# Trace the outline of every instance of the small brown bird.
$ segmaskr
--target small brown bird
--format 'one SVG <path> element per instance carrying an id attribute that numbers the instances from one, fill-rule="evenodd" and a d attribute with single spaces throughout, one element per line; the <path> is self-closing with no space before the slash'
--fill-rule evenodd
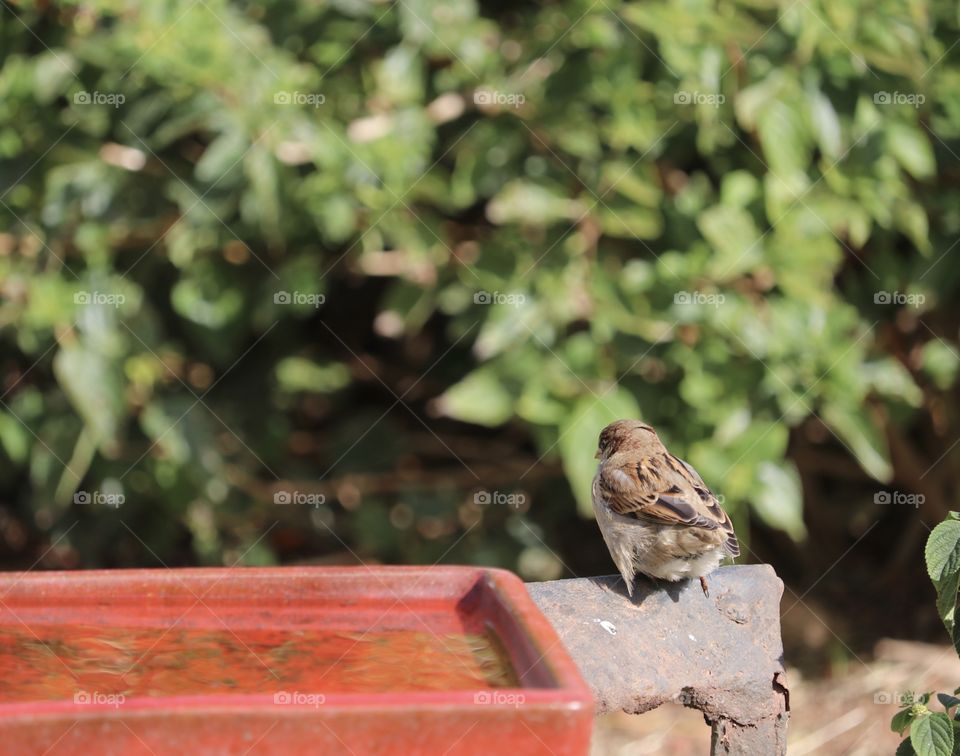
<path id="1" fill-rule="evenodd" d="M 639 572 L 653 578 L 675 581 L 687 578 L 699 578 L 705 595 L 709 596 L 706 576 L 713 572 L 724 558 L 739 556 L 739 544 L 728 515 L 722 510 L 717 499 L 692 467 L 668 452 L 651 426 L 636 420 L 619 420 L 605 427 L 600 434 L 596 457 L 601 461 L 592 485 L 593 506 L 602 535 L 631 596 L 634 577 Z"/>

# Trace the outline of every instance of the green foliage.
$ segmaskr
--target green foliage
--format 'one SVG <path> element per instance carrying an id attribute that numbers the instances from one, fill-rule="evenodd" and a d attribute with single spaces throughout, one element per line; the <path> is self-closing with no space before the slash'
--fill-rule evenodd
<path id="1" fill-rule="evenodd" d="M 909 737 L 900 744 L 896 754 L 923 756 L 955 756 L 960 750 L 960 688 L 952 694 L 938 693 L 936 697 L 946 713 L 933 712 L 927 707 L 933 693 L 926 693 L 919 696 L 908 694 L 900 704 L 901 708 L 891 721 L 891 730 L 901 734 L 909 727 Z M 946 520 L 935 527 L 928 538 L 925 551 L 927 569 L 938 596 L 937 604 L 938 612 L 959 654 L 960 648 L 955 621 L 955 613 L 960 583 L 960 513 L 950 512 Z"/>
<path id="2" fill-rule="evenodd" d="M 896 752 L 900 756 L 955 756 L 960 750 L 960 721 L 958 721 L 956 708 L 960 701 L 953 696 L 938 693 L 938 699 L 944 708 L 945 712 L 933 712 L 927 706 L 931 694 L 926 694 L 917 699 L 917 703 L 904 703 L 893 719 L 891 725 L 892 730 L 901 734 L 909 727 L 909 736 L 901 742 Z"/>
<path id="3" fill-rule="evenodd" d="M 426 493 L 341 479 L 359 473 L 391 475 L 407 431 L 459 421 L 521 439 L 545 465 L 561 464 L 569 483 L 542 501 L 588 513 L 593 448 L 601 424 L 620 415 L 640 415 L 725 498 L 740 527 L 753 517 L 800 540 L 805 534 L 797 463 L 787 456 L 791 434 L 808 431 L 852 459 L 877 486 L 898 476 L 887 443 L 892 432 L 924 422 L 935 392 L 950 392 L 959 364 L 950 320 L 960 266 L 948 252 L 960 228 L 957 185 L 948 172 L 960 135 L 955 9 L 942 3 L 780 5 L 736 0 L 721 5 L 570 0 L 546 4 L 275 2 L 89 0 L 16 4 L 0 18 L 0 153 L 5 175 L 0 192 L 0 337 L 7 358 L 0 416 L 0 480 L 9 499 L 41 530 L 66 530 L 73 491 L 120 484 L 156 553 L 175 551 L 186 528 L 197 560 L 239 557 L 269 522 L 270 488 L 320 476 L 330 500 L 311 520 L 374 542 L 381 558 L 423 559 L 444 553 L 402 533 L 362 534 L 352 502 L 359 487 L 372 507 L 413 506 L 415 522 L 454 541 L 456 507 L 483 475 L 467 475 L 447 441 L 436 445 L 456 469 Z M 479 529 L 462 554 L 510 563 L 511 548 L 481 544 Z M 943 319 L 949 342 L 916 325 L 920 316 Z M 101 555 L 123 530 L 99 531 Z M 126 551 L 100 561 L 131 561 Z"/>
<path id="4" fill-rule="evenodd" d="M 955 622 L 955 612 L 960 581 L 960 514 L 952 511 L 946 520 L 938 525 L 931 533 L 926 545 L 925 556 L 928 573 L 937 591 L 938 598 L 937 603 L 938 612 L 955 645 L 960 652 L 960 637 Z"/>
<path id="5" fill-rule="evenodd" d="M 952 756 L 954 743 L 954 727 L 949 716 L 943 713 L 931 713 L 927 712 L 915 717 L 910 723 L 910 742 L 915 752 L 921 756 Z"/>

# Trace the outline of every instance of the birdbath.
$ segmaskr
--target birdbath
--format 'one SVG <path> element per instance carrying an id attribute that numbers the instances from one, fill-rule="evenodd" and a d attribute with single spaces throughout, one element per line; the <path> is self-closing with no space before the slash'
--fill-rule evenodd
<path id="1" fill-rule="evenodd" d="M 587 754 L 592 724 L 593 696 L 551 625 L 534 605 L 520 580 L 506 571 L 469 567 L 264 568 L 134 570 L 0 575 L 0 730 L 5 754 L 142 753 L 165 754 L 281 753 L 486 754 L 509 748 L 512 753 Z"/>

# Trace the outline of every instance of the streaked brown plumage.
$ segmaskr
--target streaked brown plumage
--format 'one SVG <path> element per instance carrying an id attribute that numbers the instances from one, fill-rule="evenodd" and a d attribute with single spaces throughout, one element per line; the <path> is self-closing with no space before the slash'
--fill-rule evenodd
<path id="1" fill-rule="evenodd" d="M 696 471 L 666 449 L 651 426 L 636 420 L 620 420 L 607 426 L 600 434 L 597 456 L 600 460 L 592 491 L 594 508 L 603 537 L 631 595 L 635 574 L 640 572 L 654 578 L 676 581 L 687 578 L 698 578 L 707 594 L 706 576 L 718 567 L 723 558 L 739 556 L 739 544 L 729 518 Z"/>

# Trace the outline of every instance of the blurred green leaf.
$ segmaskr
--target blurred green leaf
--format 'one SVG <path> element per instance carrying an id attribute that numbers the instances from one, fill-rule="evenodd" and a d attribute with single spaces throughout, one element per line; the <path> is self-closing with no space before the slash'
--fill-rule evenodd
<path id="1" fill-rule="evenodd" d="M 76 345 L 60 349 L 54 358 L 54 368 L 59 382 L 75 410 L 92 432 L 95 442 L 101 446 L 114 443 L 124 414 L 122 387 L 122 376 L 116 364 L 100 353 Z"/>
<path id="2" fill-rule="evenodd" d="M 440 400 L 444 413 L 451 417 L 468 422 L 491 427 L 503 424 L 510 418 L 513 412 L 513 398 L 501 383 L 493 369 L 482 368 L 473 372 L 447 390 Z"/>
<path id="3" fill-rule="evenodd" d="M 21 464 L 25 462 L 30 448 L 30 437 L 28 428 L 19 420 L 9 413 L 0 413 L 0 443 L 7 454 L 14 463 Z"/>
<path id="4" fill-rule="evenodd" d="M 803 500 L 799 476 L 793 466 L 779 465 L 769 462 L 759 464 L 757 476 L 759 486 L 752 501 L 754 510 L 761 520 L 770 527 L 784 531 L 797 541 L 803 540 L 806 536 L 806 530 L 803 520 Z"/>
<path id="5" fill-rule="evenodd" d="M 888 147 L 893 155 L 903 167 L 907 171 L 915 178 L 920 179 L 928 178 L 934 174 L 936 169 L 934 156 L 929 140 L 920 128 L 897 122 L 892 122 L 887 126 L 886 135 Z"/>
<path id="6" fill-rule="evenodd" d="M 308 359 L 299 357 L 290 357 L 280 361 L 276 367 L 276 374 L 278 382 L 284 391 L 313 391 L 323 393 L 330 393 L 350 384 L 350 373 L 346 366 L 340 363 L 331 363 L 320 365 Z"/>
<path id="7" fill-rule="evenodd" d="M 921 362 L 924 372 L 929 375 L 940 390 L 946 390 L 952 387 L 956 380 L 957 372 L 960 367 L 960 357 L 954 349 L 938 339 L 932 339 L 923 346 Z"/>
<path id="8" fill-rule="evenodd" d="M 878 481 L 887 482 L 892 478 L 893 469 L 889 460 L 889 450 L 880 432 L 861 408 L 844 407 L 837 404 L 830 404 L 823 409 L 822 415 L 824 420 L 843 442 L 848 444 L 859 464 Z"/>

